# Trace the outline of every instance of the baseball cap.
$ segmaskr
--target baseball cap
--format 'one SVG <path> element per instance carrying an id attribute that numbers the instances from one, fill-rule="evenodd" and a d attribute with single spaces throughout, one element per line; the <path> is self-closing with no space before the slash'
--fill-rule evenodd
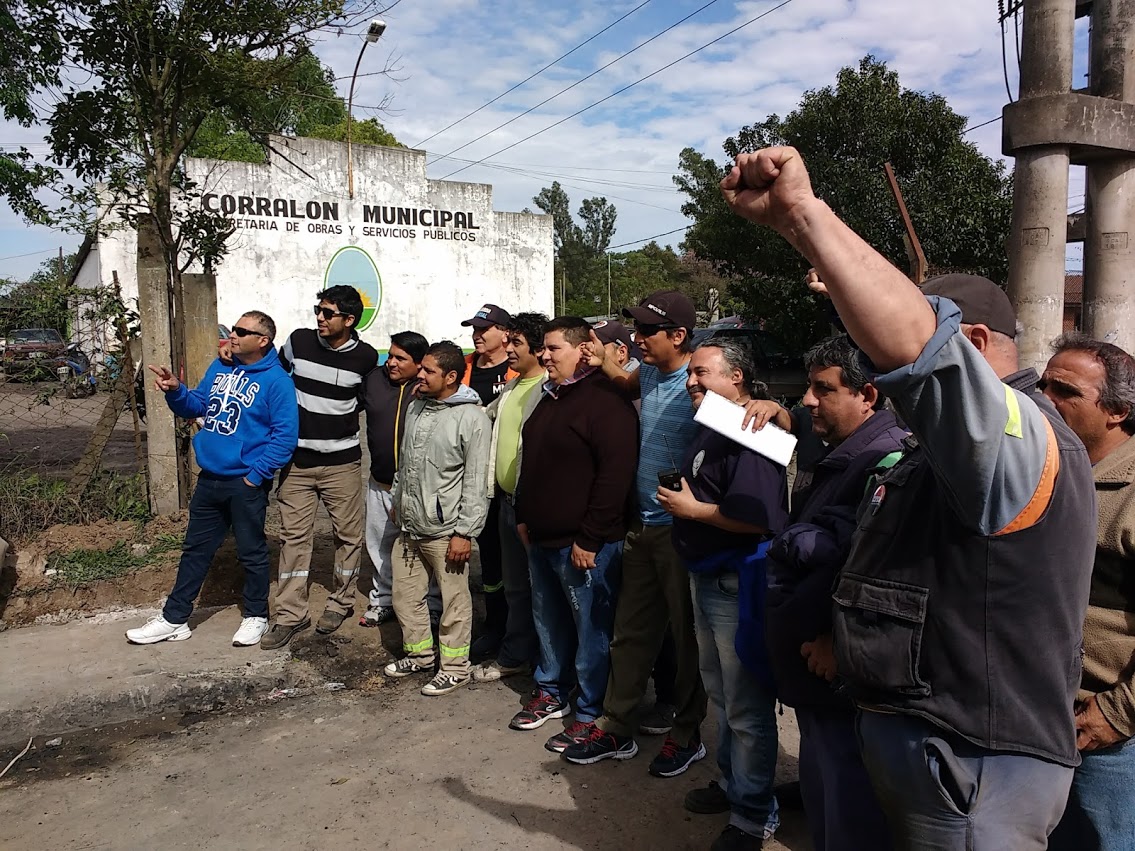
<path id="1" fill-rule="evenodd" d="M 511 315 L 499 306 L 492 304 L 484 304 L 473 317 L 462 322 L 461 326 L 483 328 L 497 325 L 507 327 L 511 322 Z"/>
<path id="2" fill-rule="evenodd" d="M 633 346 L 629 330 L 620 322 L 616 320 L 603 320 L 593 324 L 593 329 L 600 342 L 605 345 L 615 343 L 626 346 L 630 350 Z"/>
<path id="3" fill-rule="evenodd" d="M 962 322 L 971 325 L 982 324 L 995 331 L 1012 338 L 1016 338 L 1016 313 L 1005 292 L 988 278 L 965 274 L 948 274 L 931 279 L 923 285 L 922 290 L 925 295 L 943 296 L 954 302 L 962 312 Z"/>
<path id="4" fill-rule="evenodd" d="M 652 293 L 642 300 L 637 307 L 624 308 L 621 314 L 641 324 L 661 326 L 665 328 L 681 328 L 692 329 L 696 324 L 696 313 L 693 303 L 686 295 L 676 290 L 665 290 Z"/>

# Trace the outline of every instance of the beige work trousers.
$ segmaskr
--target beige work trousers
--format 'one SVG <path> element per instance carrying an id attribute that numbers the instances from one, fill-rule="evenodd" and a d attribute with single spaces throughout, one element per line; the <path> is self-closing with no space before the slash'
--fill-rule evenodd
<path id="1" fill-rule="evenodd" d="M 335 551 L 334 567 L 326 606 L 328 610 L 347 615 L 352 611 L 355 591 L 353 586 L 358 573 L 365 536 L 363 488 L 361 461 L 332 466 L 296 467 L 290 464 L 282 471 L 278 494 L 281 528 L 281 543 L 278 586 L 276 591 L 274 611 L 277 623 L 286 626 L 299 624 L 309 617 L 308 590 L 317 504 L 322 501 L 331 518 Z"/>
<path id="2" fill-rule="evenodd" d="M 429 612 L 426 599 L 431 577 L 435 579 L 442 596 L 442 612 L 439 631 L 440 671 L 460 676 L 468 675 L 472 617 L 472 601 L 469 586 L 469 563 L 462 565 L 460 573 L 447 571 L 446 555 L 449 544 L 449 537 L 433 539 L 413 539 L 403 532 L 394 546 L 393 559 L 393 607 L 402 630 L 404 646 L 407 656 L 422 665 L 431 665 L 435 658 Z"/>

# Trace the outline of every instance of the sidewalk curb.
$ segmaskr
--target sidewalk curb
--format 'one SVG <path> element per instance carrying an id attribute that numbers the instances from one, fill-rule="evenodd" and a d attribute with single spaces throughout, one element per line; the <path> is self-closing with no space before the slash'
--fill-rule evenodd
<path id="1" fill-rule="evenodd" d="M 0 711 L 0 745 L 8 745 L 31 737 L 62 734 L 81 729 L 118 724 L 164 713 L 207 712 L 231 705 L 245 703 L 268 697 L 274 690 L 313 687 L 322 684 L 322 679 L 309 665 L 282 654 L 276 658 L 247 663 L 245 667 L 221 669 L 190 674 L 159 672 L 133 678 L 128 688 L 117 696 L 76 694 L 49 705 L 17 707 L 9 711 Z"/>
<path id="2" fill-rule="evenodd" d="M 37 626 L 4 632 L 0 647 L 10 689 L 0 697 L 0 745 L 10 745 L 35 736 L 58 735 L 82 729 L 113 725 L 168 713 L 202 712 L 325 687 L 325 678 L 310 664 L 293 658 L 290 648 L 266 653 L 258 648 L 233 648 L 229 637 L 240 615 L 233 608 L 205 613 L 209 622 L 196 627 L 193 642 L 128 647 L 122 639 L 122 627 L 138 618 L 139 612 L 108 613 L 95 619 L 55 626 Z"/>

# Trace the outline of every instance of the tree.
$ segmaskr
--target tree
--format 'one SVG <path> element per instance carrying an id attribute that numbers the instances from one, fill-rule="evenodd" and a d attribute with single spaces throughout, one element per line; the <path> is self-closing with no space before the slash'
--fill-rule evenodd
<path id="1" fill-rule="evenodd" d="M 269 135 L 283 134 L 339 141 L 346 140 L 347 110 L 345 100 L 336 92 L 333 72 L 309 51 L 297 61 L 287 84 L 263 91 L 251 114 L 237 113 L 229 108 L 219 108 L 206 115 L 187 151 L 189 156 L 259 163 L 267 162 Z M 400 147 L 401 143 L 375 119 L 352 120 L 352 141 L 356 143 Z"/>
<path id="2" fill-rule="evenodd" d="M 774 145 L 792 145 L 804 155 L 816 192 L 860 235 L 901 269 L 908 269 L 901 221 L 881 168 L 884 162 L 892 163 L 928 262 L 936 270 L 966 271 L 1004 281 L 1007 269 L 1005 246 L 1011 218 L 1011 176 L 963 138 L 967 120 L 953 111 L 942 96 L 902 89 L 897 74 L 869 55 L 857 67 L 840 70 L 835 85 L 805 93 L 798 107 L 782 119 L 776 115 L 742 129 L 722 145 L 728 157 Z M 683 244 L 685 249 L 717 264 L 722 272 L 737 279 L 731 288 L 751 318 L 760 320 L 798 352 L 827 332 L 826 308 L 801 285 L 808 263 L 772 230 L 754 227 L 728 211 L 717 186 L 727 169 L 689 147 L 681 152 L 675 183 L 689 198 L 681 210 L 694 221 Z"/>
<path id="3" fill-rule="evenodd" d="M 563 275 L 567 282 L 567 305 L 561 307 L 567 312 L 579 315 L 594 315 L 600 312 L 599 305 L 605 309 L 607 262 L 604 256 L 614 233 L 617 216 L 617 209 L 603 197 L 585 198 L 578 211 L 578 217 L 583 223 L 582 227 L 572 218 L 570 197 L 557 181 L 541 190 L 533 199 L 534 204 L 553 218 L 557 280 Z"/>
<path id="4" fill-rule="evenodd" d="M 310 51 L 312 32 L 349 27 L 367 18 L 377 4 L 369 0 L 347 4 L 341 0 L 197 0 L 193 3 L 171 0 L 23 0 L 17 4 L 33 32 L 55 29 L 60 63 L 69 70 L 61 92 L 48 111 L 50 166 L 71 170 L 83 185 L 68 192 L 83 216 L 94 199 L 91 187 L 102 182 L 108 189 L 98 200 L 111 203 L 128 225 L 152 228 L 160 245 L 172 298 L 179 298 L 182 272 L 194 261 L 217 262 L 222 258 L 232 223 L 195 205 L 182 161 L 207 118 L 222 124 L 221 130 L 243 131 L 254 139 L 263 134 L 270 110 L 288 107 L 303 113 L 313 109 L 301 96 L 324 71 Z M 35 216 L 37 212 L 19 192 L 7 196 L 16 211 Z M 86 73 L 82 86 L 67 81 Z M 11 97 L 12 87 L 0 99 Z"/>

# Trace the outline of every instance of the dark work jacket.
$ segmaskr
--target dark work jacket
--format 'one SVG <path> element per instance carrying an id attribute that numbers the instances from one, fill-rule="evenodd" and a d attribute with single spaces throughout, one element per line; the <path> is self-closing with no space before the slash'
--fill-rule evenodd
<path id="1" fill-rule="evenodd" d="M 365 378 L 362 391 L 362 402 L 366 415 L 366 434 L 370 459 L 370 474 L 374 481 L 389 487 L 393 481 L 397 466 L 398 451 L 403 437 L 407 410 L 411 401 L 415 399 L 416 377 L 400 385 L 395 384 L 390 380 L 385 364 L 372 370 Z"/>
<path id="2" fill-rule="evenodd" d="M 809 671 L 800 651 L 800 645 L 832 630 L 832 589 L 838 572 L 850 551 L 857 507 L 862 501 L 873 469 L 889 454 L 900 451 L 907 432 L 897 424 L 893 413 L 881 410 L 868 419 L 842 443 L 832 449 L 809 470 L 799 470 L 793 490 L 791 523 L 770 545 L 768 564 L 770 586 L 766 602 L 766 639 L 781 701 L 790 706 L 845 706 L 849 711 L 854 707 L 848 698 L 838 696 L 830 683 Z"/>
<path id="3" fill-rule="evenodd" d="M 983 535 L 962 523 L 935 474 L 927 454 L 914 437 L 906 438 L 907 452 L 895 466 L 881 475 L 871 500 L 863 504 L 851 554 L 840 573 L 834 595 L 834 637 L 838 668 L 854 699 L 863 709 L 916 715 L 989 751 L 1027 754 L 1067 766 L 1078 765 L 1072 707 L 1081 679 L 1082 628 L 1096 537 L 1095 493 L 1086 450 L 1046 397 L 1036 391 L 1037 374 L 1029 368 L 1004 379 L 1004 383 L 1031 399 L 1051 428 L 1060 464 L 1046 509 L 1034 524 L 1002 534 Z"/>

